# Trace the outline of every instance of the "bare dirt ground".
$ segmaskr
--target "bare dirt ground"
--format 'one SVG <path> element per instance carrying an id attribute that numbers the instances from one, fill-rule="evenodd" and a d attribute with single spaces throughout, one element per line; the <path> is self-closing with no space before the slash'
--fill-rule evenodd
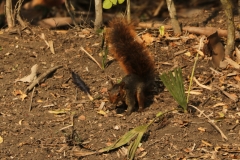
<path id="1" fill-rule="evenodd" d="M 102 59 L 100 55 L 101 49 L 102 36 L 92 31 L 88 32 L 75 29 L 70 29 L 66 31 L 43 29 L 39 27 L 32 27 L 33 34 L 23 33 L 21 37 L 17 34 L 0 33 L 0 109 L 0 137 L 4 140 L 0 145 L 0 159 L 33 159 L 37 160 L 46 159 L 97 159 L 126 159 L 122 152 L 124 148 L 107 153 L 80 157 L 74 154 L 76 150 L 91 151 L 97 150 L 113 143 L 126 132 L 135 127 L 149 122 L 158 112 L 171 110 L 177 108 L 177 104 L 166 89 L 154 97 L 154 102 L 142 112 L 134 112 L 129 116 L 121 116 L 117 114 L 115 109 L 109 109 L 110 104 L 107 97 L 107 88 L 110 88 L 110 77 L 119 79 L 125 75 L 116 62 L 111 63 L 106 69 L 102 70 L 79 48 L 82 47 L 101 63 Z M 212 119 L 229 140 L 224 140 L 221 135 L 208 121 L 202 114 L 194 110 L 190 113 L 186 114 L 178 112 L 170 113 L 162 119 L 154 123 L 145 135 L 136 154 L 136 159 L 240 159 L 240 150 L 239 101 L 235 102 L 227 97 L 218 89 L 209 90 L 203 89 L 193 82 L 193 90 L 197 90 L 202 94 L 190 96 L 190 104 L 196 106 Z M 162 38 L 148 46 L 154 57 L 158 74 L 171 70 L 176 66 L 182 66 L 185 89 L 187 90 L 196 52 L 194 48 L 199 42 L 201 35 L 193 35 L 194 38 L 185 41 L 181 40 L 171 41 Z M 220 74 L 216 74 L 209 69 L 207 57 L 200 57 L 196 70 L 195 75 L 202 83 L 212 76 L 211 80 L 207 85 L 215 84 L 230 94 L 234 94 L 239 97 L 239 72 L 234 76 L 226 76 L 236 71 L 230 67 L 224 70 L 220 70 Z M 38 63 L 38 73 L 41 74 L 53 66 L 62 65 L 63 67 L 58 69 L 37 85 L 32 97 L 32 91 L 23 99 L 19 94 L 26 89 L 29 83 L 15 82 L 15 80 L 30 74 L 30 68 Z M 219 10 L 217 16 L 211 17 L 214 9 L 208 9 L 202 14 L 191 18 L 185 17 L 180 19 L 183 25 L 198 24 L 226 29 L 224 12 Z M 94 101 L 92 101 L 72 83 L 69 68 L 78 73 L 90 88 Z M 55 54 L 51 53 L 46 44 L 40 37 L 43 32 L 47 41 L 52 40 L 54 44 Z M 188 50 L 192 56 L 182 54 L 174 57 L 173 54 L 184 49 Z M 157 37 L 158 29 L 153 29 L 148 32 Z M 106 112 L 105 116 L 99 113 L 101 104 L 104 104 L 102 110 Z M 48 111 L 65 111 L 61 114 L 55 114 Z M 172 31 L 168 31 L 171 37 Z M 31 111 L 28 110 L 31 103 Z M 187 32 L 183 35 L 188 37 Z"/>

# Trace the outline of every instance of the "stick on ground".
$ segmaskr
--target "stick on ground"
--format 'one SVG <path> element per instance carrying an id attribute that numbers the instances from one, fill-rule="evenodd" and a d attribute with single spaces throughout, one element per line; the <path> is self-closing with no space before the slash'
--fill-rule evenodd
<path id="1" fill-rule="evenodd" d="M 208 119 L 208 123 L 210 123 L 221 135 L 223 139 L 228 140 L 228 139 L 218 126 L 215 124 L 213 120 L 209 118 L 206 114 L 202 113 L 204 112 L 202 111 L 196 107 L 192 105 L 190 105 L 190 106 L 199 111 L 202 115 Z"/>
<path id="2" fill-rule="evenodd" d="M 24 92 L 26 94 L 30 91 L 38 84 L 39 84 L 39 81 L 40 83 L 42 79 L 43 79 L 48 75 L 58 69 L 64 67 L 61 65 L 57 66 L 56 66 L 49 69 L 44 73 L 41 74 L 38 78 L 33 81 L 31 85 L 30 84 Z"/>
<path id="3" fill-rule="evenodd" d="M 81 50 L 89 56 L 102 70 L 103 68 L 102 67 L 95 58 L 88 53 L 83 47 L 80 47 L 80 51 Z"/>

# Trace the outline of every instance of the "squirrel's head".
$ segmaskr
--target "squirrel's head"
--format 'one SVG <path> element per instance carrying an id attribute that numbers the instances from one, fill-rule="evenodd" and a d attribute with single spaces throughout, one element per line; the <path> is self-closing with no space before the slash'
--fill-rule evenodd
<path id="1" fill-rule="evenodd" d="M 118 84 L 112 84 L 112 88 L 108 91 L 109 99 L 109 100 L 112 104 L 116 104 L 120 101 L 123 101 L 125 97 L 125 91 L 124 86 L 125 88 L 125 82 L 121 82 Z"/>

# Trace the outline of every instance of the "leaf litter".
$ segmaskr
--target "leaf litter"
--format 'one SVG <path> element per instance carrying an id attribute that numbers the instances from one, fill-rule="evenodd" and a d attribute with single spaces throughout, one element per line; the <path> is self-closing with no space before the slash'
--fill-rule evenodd
<path id="1" fill-rule="evenodd" d="M 105 147 L 108 142 L 113 143 L 120 137 L 137 126 L 142 126 L 152 119 L 155 114 L 160 111 L 169 110 L 178 106 L 166 90 L 156 96 L 152 105 L 148 107 L 141 113 L 135 112 L 130 116 L 117 116 L 112 110 L 108 112 L 105 107 L 102 108 L 103 113 L 109 116 L 103 116 L 97 113 L 102 103 L 103 99 L 107 99 L 107 92 L 100 92 L 101 88 L 108 88 L 108 80 L 106 74 L 119 79 L 123 76 L 117 64 L 113 62 L 110 66 L 103 71 L 85 55 L 82 53 L 63 52 L 69 48 L 76 48 L 81 46 L 87 48 L 89 43 L 93 44 L 101 42 L 101 37 L 94 36 L 87 39 L 83 38 L 76 38 L 76 31 L 69 31 L 67 35 L 54 35 L 57 37 L 48 37 L 54 40 L 54 47 L 63 44 L 63 48 L 55 48 L 56 54 L 46 53 L 44 49 L 36 45 L 31 46 L 39 55 L 33 59 L 28 57 L 23 59 L 22 54 L 18 54 L 11 52 L 11 48 L 7 48 L 6 42 L 2 43 L 4 53 L 12 53 L 14 56 L 9 55 L 6 59 L 2 60 L 4 67 L 0 72 L 4 75 L 1 80 L 6 85 L 2 86 L 3 90 L 1 104 L 2 106 L 0 114 L 2 119 L 1 123 L 2 131 L 0 136 L 4 138 L 1 156 L 21 154 L 26 158 L 33 157 L 36 159 L 44 159 L 47 155 L 53 159 L 65 156 L 65 160 L 75 156 L 81 156 L 78 151 L 82 152 L 90 157 L 82 157 L 82 159 L 110 159 L 125 158 L 124 154 L 116 155 L 117 149 L 103 154 L 92 155 L 92 153 Z M 215 71 L 209 69 L 206 56 L 198 61 L 195 76 L 199 83 L 208 86 L 219 86 L 211 90 L 203 88 L 194 82 L 193 89 L 200 90 L 202 94 L 194 95 L 190 95 L 190 102 L 196 102 L 197 107 L 202 110 L 193 112 L 187 115 L 179 113 L 173 113 L 168 116 L 153 123 L 148 133 L 144 134 L 141 143 L 141 147 L 145 149 L 139 151 L 136 156 L 143 158 L 155 159 L 160 158 L 207 158 L 223 159 L 232 158 L 239 158 L 239 121 L 238 103 L 239 88 L 235 87 L 239 83 L 238 72 L 231 76 L 226 76 L 233 72 L 235 67 L 230 63 L 223 69 L 215 69 Z M 198 41 L 198 36 L 189 40 L 172 38 L 175 42 L 170 42 L 161 37 L 161 41 L 157 40 L 152 42 L 153 45 L 148 46 L 154 55 L 156 62 L 158 66 L 157 71 L 161 73 L 172 69 L 173 63 L 177 62 L 183 71 L 184 83 L 185 90 L 188 87 L 189 77 L 192 67 L 194 58 L 197 52 L 193 47 Z M 9 80 L 18 76 L 23 69 L 19 69 L 11 72 L 8 69 L 15 60 L 18 60 L 21 68 L 33 66 L 35 61 L 48 62 L 38 71 L 44 74 L 43 70 L 59 65 L 63 66 L 52 72 L 45 80 L 48 86 L 36 86 L 36 92 L 33 97 L 33 107 L 30 114 L 25 104 L 28 100 L 19 101 L 14 99 L 15 95 L 9 94 L 13 92 L 14 88 L 20 92 L 26 88 L 25 83 L 17 83 L 13 86 L 9 85 Z M 69 66 L 78 72 L 89 87 L 94 98 L 93 102 L 85 99 L 85 93 L 81 92 L 77 93 L 74 84 L 70 83 L 70 75 L 66 65 Z M 202 117 L 197 117 L 198 113 L 202 112 L 207 116 L 211 118 L 211 122 L 218 125 L 228 139 L 228 141 L 224 141 L 218 131 Z M 51 114 L 47 111 L 63 111 L 68 105 L 69 113 L 76 111 L 76 117 L 69 114 Z M 29 123 L 32 131 L 26 129 L 22 129 L 17 123 L 19 119 L 23 119 Z M 100 46 L 95 46 L 91 48 L 92 50 L 92 55 L 96 61 L 101 62 L 99 56 L 95 53 L 100 53 Z M 182 54 L 173 57 L 173 54 L 187 49 L 191 54 L 186 55 Z M 42 99 L 42 104 L 53 104 L 48 107 L 41 107 L 37 101 L 38 99 Z M 228 107 L 226 113 L 223 107 L 212 107 L 215 105 L 223 106 L 222 102 Z M 224 92 L 235 95 L 233 100 L 226 96 Z M 26 36 L 29 40 L 36 41 L 33 36 Z M 165 32 L 171 39 L 171 32 L 165 30 Z M 76 101 L 75 96 L 82 101 L 81 105 Z M 63 75 L 60 79 L 50 75 Z M 133 148 L 140 148 L 136 144 L 132 143 Z M 173 122 L 177 120 L 181 120 L 182 124 Z M 114 129 L 113 126 L 120 126 L 119 130 Z M 29 152 L 19 152 L 19 148 L 27 151 Z M 64 88 L 62 84 L 67 84 L 70 86 Z M 45 35 L 52 36 L 46 30 Z M 84 114 L 84 118 L 76 118 Z M 25 42 L 17 41 L 21 44 L 25 44 Z M 72 47 L 70 42 L 75 43 Z M 26 49 L 29 53 L 32 50 Z M 107 101 L 105 105 L 110 105 Z M 21 134 L 17 131 L 22 130 Z M 87 72 L 85 68 L 89 68 Z"/>

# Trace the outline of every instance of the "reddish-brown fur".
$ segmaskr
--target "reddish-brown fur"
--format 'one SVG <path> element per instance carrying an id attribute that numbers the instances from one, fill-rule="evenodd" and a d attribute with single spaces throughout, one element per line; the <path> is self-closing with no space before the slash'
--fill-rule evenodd
<path id="1" fill-rule="evenodd" d="M 108 31 L 108 40 L 110 44 L 109 49 L 110 52 L 119 63 L 121 67 L 127 75 L 130 74 L 135 74 L 139 76 L 144 79 L 146 78 L 146 79 L 153 75 L 155 70 L 154 66 L 154 62 L 153 58 L 150 53 L 146 48 L 144 44 L 140 44 L 136 39 L 137 35 L 132 24 L 128 24 L 126 20 L 124 19 L 116 18 L 118 19 L 113 20 L 109 23 L 110 28 Z"/>
<path id="2" fill-rule="evenodd" d="M 124 71 L 126 75 L 119 84 L 115 84 L 109 91 L 109 98 L 110 102 L 117 105 L 118 102 L 121 101 L 128 106 L 126 114 L 131 114 L 137 103 L 139 107 L 139 110 L 143 110 L 144 106 L 144 98 L 145 100 L 144 92 L 149 86 L 150 83 L 154 81 L 154 74 L 155 70 L 153 58 L 150 53 L 146 48 L 144 44 L 137 41 L 137 34 L 134 30 L 134 26 L 132 24 L 128 24 L 125 19 L 115 19 L 110 22 L 110 27 L 107 31 L 107 39 L 109 43 L 109 51 L 118 62 L 119 62 L 120 66 Z"/>

